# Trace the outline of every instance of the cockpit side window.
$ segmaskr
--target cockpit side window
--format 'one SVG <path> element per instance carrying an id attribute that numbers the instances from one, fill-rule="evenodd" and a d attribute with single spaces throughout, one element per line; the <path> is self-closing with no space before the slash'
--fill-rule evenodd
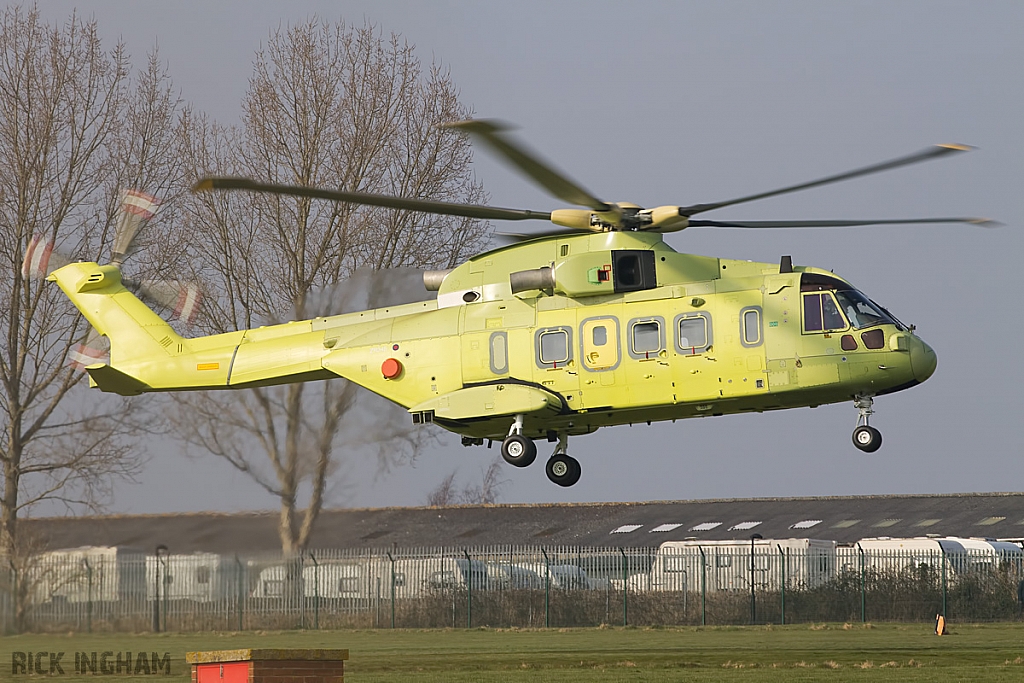
<path id="1" fill-rule="evenodd" d="M 804 319 L 804 332 L 826 332 L 847 329 L 847 323 L 839 309 L 834 298 L 830 292 L 816 292 L 803 295 Z"/>
<path id="2" fill-rule="evenodd" d="M 890 324 L 897 325 L 896 321 L 882 309 L 857 290 L 836 291 L 836 296 L 851 325 L 856 329 L 861 329 L 883 324 Z"/>

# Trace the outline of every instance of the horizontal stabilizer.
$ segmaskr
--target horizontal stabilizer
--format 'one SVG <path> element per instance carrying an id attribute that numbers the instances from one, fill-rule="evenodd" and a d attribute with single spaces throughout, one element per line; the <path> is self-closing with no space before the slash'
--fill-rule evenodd
<path id="1" fill-rule="evenodd" d="M 86 367 L 92 383 L 103 391 L 128 396 L 138 395 L 148 390 L 149 386 L 135 378 L 105 364 L 95 364 Z"/>

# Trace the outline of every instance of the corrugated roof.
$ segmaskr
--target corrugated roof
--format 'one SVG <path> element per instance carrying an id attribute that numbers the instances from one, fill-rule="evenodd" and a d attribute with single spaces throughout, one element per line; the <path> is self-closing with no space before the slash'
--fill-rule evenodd
<path id="1" fill-rule="evenodd" d="M 559 545 L 653 547 L 663 542 L 691 538 L 718 540 L 750 538 L 748 524 L 758 519 L 757 532 L 765 538 L 822 538 L 849 544 L 884 528 L 885 535 L 895 537 L 932 534 L 969 537 L 1022 538 L 1024 531 L 1017 520 L 1024 520 L 1024 493 L 736 499 L 570 504 L 509 504 L 505 505 L 323 510 L 310 543 L 313 548 L 387 548 L 391 547 L 517 545 Z M 241 514 L 203 513 L 26 519 L 22 527 L 51 549 L 91 545 L 125 545 L 148 549 L 164 543 L 175 552 L 203 551 L 233 553 L 278 550 L 278 516 L 273 511 Z M 797 526 L 808 520 L 823 520 L 809 529 Z M 611 532 L 638 525 L 631 533 Z"/>

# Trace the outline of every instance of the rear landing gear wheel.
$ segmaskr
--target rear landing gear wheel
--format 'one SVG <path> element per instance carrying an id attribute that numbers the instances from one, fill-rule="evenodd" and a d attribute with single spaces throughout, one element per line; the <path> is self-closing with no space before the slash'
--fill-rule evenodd
<path id="1" fill-rule="evenodd" d="M 873 427 L 865 425 L 861 425 L 854 430 L 852 437 L 854 445 L 862 451 L 870 453 L 877 451 L 880 447 L 882 442 L 881 432 Z"/>
<path id="2" fill-rule="evenodd" d="M 546 473 L 550 481 L 562 487 L 568 487 L 573 485 L 579 481 L 581 474 L 581 467 L 579 462 L 575 458 L 563 453 L 556 453 L 550 457 L 546 465 Z"/>
<path id="3" fill-rule="evenodd" d="M 530 439 L 520 434 L 512 434 L 505 439 L 502 444 L 501 451 L 502 458 L 508 463 L 517 467 L 525 467 L 533 463 L 537 455 L 537 449 L 535 443 Z"/>

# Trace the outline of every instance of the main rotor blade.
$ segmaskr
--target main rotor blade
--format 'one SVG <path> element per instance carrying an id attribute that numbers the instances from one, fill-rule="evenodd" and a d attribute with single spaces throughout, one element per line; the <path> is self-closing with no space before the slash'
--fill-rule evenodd
<path id="1" fill-rule="evenodd" d="M 570 179 L 541 160 L 534 154 L 502 133 L 510 127 L 495 120 L 468 120 L 443 124 L 443 127 L 460 130 L 476 137 L 502 156 L 552 194 L 563 201 L 601 211 L 613 210 L 613 206 L 599 199 Z"/>
<path id="2" fill-rule="evenodd" d="M 691 216 L 700 213 L 728 206 L 798 191 L 867 175 L 933 159 L 957 152 L 970 151 L 972 147 L 954 144 L 939 144 L 913 154 L 832 176 L 775 190 L 724 201 L 691 205 L 680 209 L 680 215 Z"/>
<path id="3" fill-rule="evenodd" d="M 581 234 L 581 230 L 569 229 L 557 229 L 553 230 L 524 233 L 494 232 L 494 236 L 513 242 L 519 242 L 542 238 L 561 236 L 573 237 Z"/>
<path id="4" fill-rule="evenodd" d="M 801 228 L 848 227 L 878 225 L 913 224 L 957 223 L 971 224 L 986 227 L 992 227 L 999 226 L 998 222 L 982 218 L 958 217 L 942 217 L 938 218 L 906 219 L 827 220 L 764 221 L 722 221 L 695 219 L 689 221 L 688 227 L 719 227 L 742 228 Z"/>
<path id="5" fill-rule="evenodd" d="M 192 187 L 194 192 L 238 189 L 266 193 L 299 196 L 345 202 L 357 204 L 483 219 L 506 220 L 550 220 L 551 213 L 526 210 L 499 208 L 480 205 L 395 197 L 368 193 L 321 189 L 312 187 L 257 182 L 249 178 L 212 176 L 203 178 Z"/>

